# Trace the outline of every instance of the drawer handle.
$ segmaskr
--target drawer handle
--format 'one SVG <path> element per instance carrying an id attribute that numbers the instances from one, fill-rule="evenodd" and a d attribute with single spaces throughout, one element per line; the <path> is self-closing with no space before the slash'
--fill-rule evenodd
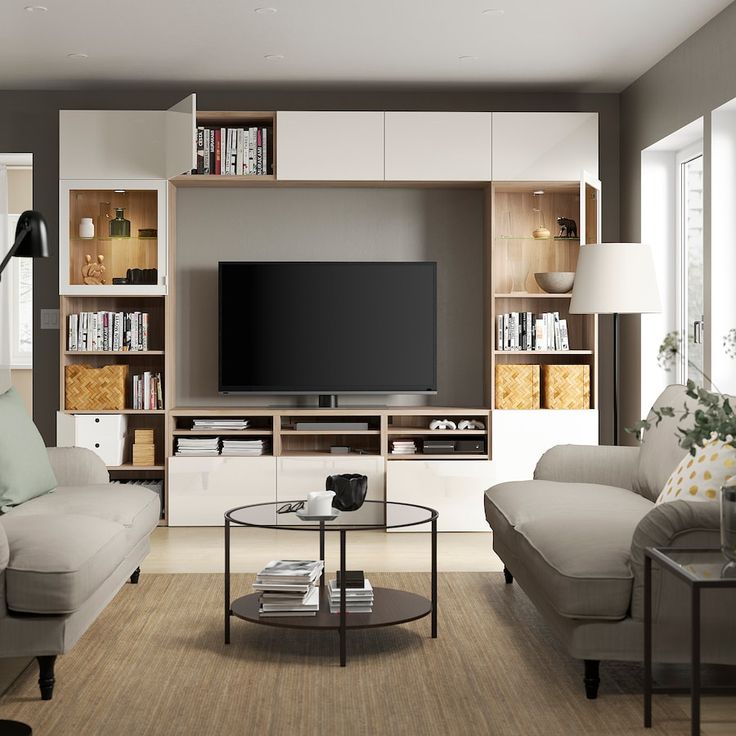
<path id="1" fill-rule="evenodd" d="M 98 423 L 100 422 L 100 418 L 98 417 L 96 417 L 94 421 L 96 422 L 94 423 Z"/>
<path id="2" fill-rule="evenodd" d="M 100 446 L 100 444 L 99 443 L 95 443 L 95 448 L 99 448 Z"/>

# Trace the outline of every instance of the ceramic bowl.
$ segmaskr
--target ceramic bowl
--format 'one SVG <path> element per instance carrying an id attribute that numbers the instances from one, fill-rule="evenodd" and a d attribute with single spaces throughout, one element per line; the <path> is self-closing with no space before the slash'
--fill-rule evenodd
<path id="1" fill-rule="evenodd" d="M 570 292 L 573 286 L 575 276 L 575 272 L 542 272 L 534 274 L 535 279 L 540 288 L 544 291 L 548 293 L 560 294 Z"/>

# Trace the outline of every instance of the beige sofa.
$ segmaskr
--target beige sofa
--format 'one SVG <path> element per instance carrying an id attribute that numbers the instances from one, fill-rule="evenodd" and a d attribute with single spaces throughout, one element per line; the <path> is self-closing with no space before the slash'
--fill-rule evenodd
<path id="1" fill-rule="evenodd" d="M 719 547 L 719 503 L 676 501 L 655 506 L 654 502 L 673 470 L 686 453 L 677 442 L 677 419 L 667 419 L 648 431 L 640 448 L 600 446 L 556 446 L 539 460 L 533 480 L 498 484 L 485 493 L 485 514 L 493 532 L 493 548 L 505 564 L 506 583 L 517 582 L 542 613 L 571 656 L 585 661 L 585 685 L 588 698 L 597 697 L 600 660 L 642 661 L 643 657 L 644 549 L 650 546 Z M 655 661 L 688 662 L 690 652 L 688 587 L 670 575 L 653 568 L 653 621 Z M 702 662 L 736 664 L 736 591 L 715 591 L 705 591 L 703 595 L 702 634 Z M 680 407 L 688 400 L 682 386 L 669 386 L 654 405 Z"/>
<path id="2" fill-rule="evenodd" d="M 127 580 L 138 583 L 139 566 L 149 551 L 149 536 L 159 521 L 160 502 L 157 494 L 135 485 L 111 485 L 106 467 L 95 453 L 82 448 L 52 448 L 47 451 L 59 486 L 55 490 L 33 499 L 0 516 L 0 657 L 37 657 L 40 671 L 39 683 L 42 699 L 51 699 L 54 685 L 54 665 L 56 656 L 68 652 Z"/>

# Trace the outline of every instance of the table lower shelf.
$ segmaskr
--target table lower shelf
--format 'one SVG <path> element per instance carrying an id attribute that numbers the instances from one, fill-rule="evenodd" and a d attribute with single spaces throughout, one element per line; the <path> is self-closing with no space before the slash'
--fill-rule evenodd
<path id="1" fill-rule="evenodd" d="M 374 588 L 374 597 L 373 612 L 369 614 L 347 613 L 346 618 L 346 629 L 362 629 L 383 627 L 405 623 L 430 615 L 432 608 L 431 601 L 419 595 L 402 590 L 383 588 Z M 259 617 L 259 595 L 255 593 L 236 599 L 231 605 L 232 614 L 237 617 L 258 624 L 285 628 L 323 630 L 340 630 L 340 614 L 330 614 L 327 587 L 321 592 L 320 610 L 315 616 L 293 617 Z"/>

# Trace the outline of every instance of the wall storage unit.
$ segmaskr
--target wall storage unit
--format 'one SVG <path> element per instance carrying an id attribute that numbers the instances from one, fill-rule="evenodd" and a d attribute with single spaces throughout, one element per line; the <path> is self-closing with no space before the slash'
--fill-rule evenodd
<path id="1" fill-rule="evenodd" d="M 389 181 L 491 181 L 491 113 L 479 112 L 385 112 L 385 178 Z"/>
<path id="2" fill-rule="evenodd" d="M 353 181 L 382 181 L 384 177 L 384 112 L 352 112 L 346 111 L 328 112 L 279 111 L 277 115 L 278 139 L 278 180 Z"/>

